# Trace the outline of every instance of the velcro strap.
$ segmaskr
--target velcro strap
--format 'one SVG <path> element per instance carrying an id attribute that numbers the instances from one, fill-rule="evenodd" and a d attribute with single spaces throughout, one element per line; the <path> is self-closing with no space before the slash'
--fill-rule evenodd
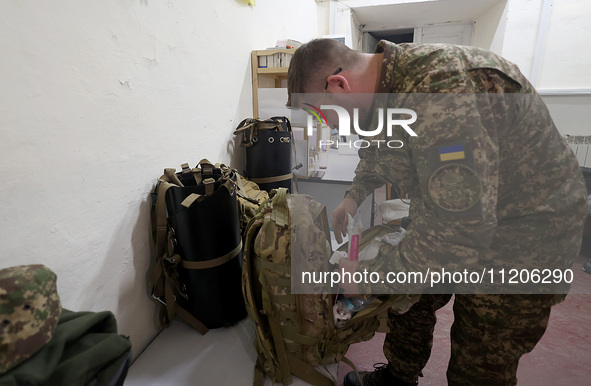
<path id="1" fill-rule="evenodd" d="M 288 173 L 290 174 L 286 174 L 278 176 L 271 177 L 257 178 L 250 178 L 250 180 L 258 184 L 266 183 L 270 183 L 283 181 L 289 179 L 293 177 L 293 173 Z"/>
<path id="2" fill-rule="evenodd" d="M 181 205 L 188 208 L 196 201 L 201 197 L 203 196 L 195 193 L 192 193 L 181 202 Z"/>
<path id="3" fill-rule="evenodd" d="M 229 261 L 238 255 L 242 248 L 242 242 L 241 240 L 236 248 L 224 255 L 220 257 L 205 261 L 189 261 L 183 260 L 181 264 L 184 268 L 189 269 L 206 269 L 215 267 L 223 264 Z"/>

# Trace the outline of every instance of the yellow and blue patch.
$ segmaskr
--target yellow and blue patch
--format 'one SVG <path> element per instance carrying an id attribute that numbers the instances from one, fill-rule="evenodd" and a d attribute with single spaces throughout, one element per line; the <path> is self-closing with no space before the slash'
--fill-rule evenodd
<path id="1" fill-rule="evenodd" d="M 464 145 L 456 145 L 443 147 L 439 148 L 439 153 L 440 161 L 445 161 L 460 160 L 465 159 Z"/>

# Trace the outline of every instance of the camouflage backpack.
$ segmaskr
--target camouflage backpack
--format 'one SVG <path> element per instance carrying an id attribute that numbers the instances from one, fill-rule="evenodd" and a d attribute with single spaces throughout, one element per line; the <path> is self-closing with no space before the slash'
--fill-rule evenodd
<path id="1" fill-rule="evenodd" d="M 372 302 L 369 306 L 358 313 L 341 328 L 334 328 L 333 307 L 335 297 L 329 288 L 314 288 L 314 294 L 292 294 L 292 260 L 297 263 L 293 270 L 319 269 L 328 272 L 332 271 L 329 261 L 331 255 L 330 236 L 325 206 L 307 195 L 287 193 L 286 188 L 271 192 L 271 197 L 247 226 L 243 257 L 243 290 L 247 311 L 255 326 L 255 348 L 257 352 L 254 385 L 262 385 L 265 373 L 275 382 L 281 382 L 285 385 L 292 383 L 292 374 L 314 385 L 336 385 L 335 378 L 315 369 L 320 365 L 327 371 L 326 365 L 343 361 L 354 367 L 344 356 L 350 344 L 372 339 L 380 323 L 377 316 L 393 306 L 400 307 L 403 313 L 414 303 L 407 295 L 392 295 Z M 364 234 L 361 245 L 386 230 L 379 228 L 371 228 L 371 235 Z"/>

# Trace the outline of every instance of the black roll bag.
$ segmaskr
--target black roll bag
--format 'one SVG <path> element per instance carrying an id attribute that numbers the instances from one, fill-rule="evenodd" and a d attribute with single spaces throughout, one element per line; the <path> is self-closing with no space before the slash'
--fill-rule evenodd
<path id="1" fill-rule="evenodd" d="M 168 224 L 166 248 L 161 248 L 164 258 L 160 263 L 161 268 L 157 268 L 166 283 L 162 286 L 154 285 L 155 298 L 163 304 L 165 309 L 161 314 L 161 323 L 165 325 L 170 322 L 170 311 L 186 320 L 187 313 L 207 328 L 216 328 L 229 325 L 243 319 L 246 314 L 241 288 L 242 254 L 242 243 L 240 231 L 238 208 L 236 200 L 236 172 L 222 165 L 215 166 L 203 159 L 193 170 L 186 163 L 182 167 L 182 171 L 178 173 L 173 169 L 166 169 L 160 183 L 165 185 L 158 190 L 158 195 L 164 193 Z M 153 271 L 153 283 L 160 280 Z M 167 310 L 172 302 L 174 309 Z M 192 321 L 187 321 L 198 329 Z M 159 239 L 165 238 L 162 234 Z"/>
<path id="2" fill-rule="evenodd" d="M 292 165 L 291 160 L 293 136 L 290 121 L 285 117 L 273 117 L 265 120 L 250 118 L 243 120 L 234 131 L 234 135 L 243 134 L 241 143 L 245 148 L 246 154 L 245 177 L 254 182 L 263 190 L 268 191 L 283 187 L 291 191 L 292 185 Z"/>

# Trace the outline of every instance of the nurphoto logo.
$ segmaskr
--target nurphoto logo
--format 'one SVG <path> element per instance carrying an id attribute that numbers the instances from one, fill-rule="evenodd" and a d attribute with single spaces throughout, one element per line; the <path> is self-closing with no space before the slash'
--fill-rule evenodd
<path id="1" fill-rule="evenodd" d="M 393 127 L 398 126 L 402 127 L 410 136 L 417 137 L 417 133 L 409 126 L 417 120 L 417 115 L 415 111 L 407 108 L 377 108 L 377 115 L 378 121 L 376 129 L 370 130 L 364 130 L 360 128 L 359 121 L 359 108 L 353 108 L 353 126 L 355 133 L 362 137 L 370 137 L 379 135 L 386 126 L 386 137 L 392 137 Z M 339 137 L 346 137 L 351 135 L 351 117 L 348 111 L 343 107 L 336 105 L 321 105 L 320 108 L 308 103 L 303 103 L 310 108 L 302 108 L 308 113 L 307 120 L 307 135 L 313 135 L 314 129 L 314 116 L 319 123 L 330 127 L 323 110 L 330 109 L 335 111 L 338 117 L 338 133 Z M 356 148 L 367 148 L 373 144 L 378 147 L 383 144 L 390 148 L 399 148 L 403 147 L 403 142 L 399 140 L 369 140 L 361 139 L 356 141 L 348 141 L 349 147 L 353 146 Z M 320 147 L 335 145 L 340 146 L 332 140 L 319 140 Z"/>

